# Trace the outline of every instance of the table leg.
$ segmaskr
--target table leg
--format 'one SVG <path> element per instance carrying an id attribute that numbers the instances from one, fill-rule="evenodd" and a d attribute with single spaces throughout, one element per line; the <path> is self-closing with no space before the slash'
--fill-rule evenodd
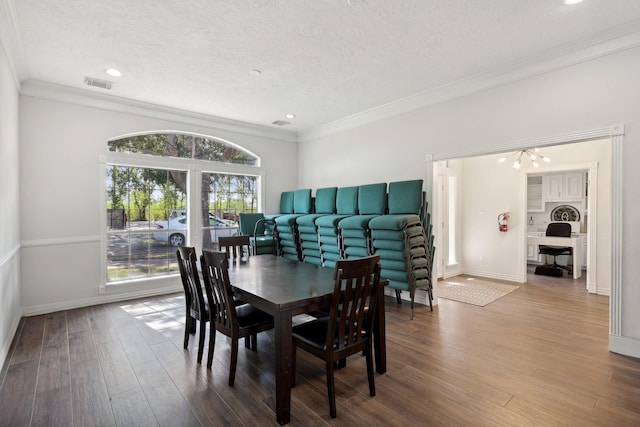
<path id="1" fill-rule="evenodd" d="M 386 334 L 384 292 L 382 285 L 379 290 L 376 312 L 374 318 L 373 333 L 375 362 L 376 366 L 376 371 L 381 374 L 386 372 Z"/>
<path id="2" fill-rule="evenodd" d="M 275 314 L 274 318 L 275 340 L 275 360 L 276 404 L 276 417 L 279 424 L 287 424 L 290 420 L 290 412 L 291 390 L 292 379 L 295 373 L 291 372 L 292 340 L 292 314 L 290 310 L 284 310 Z"/>

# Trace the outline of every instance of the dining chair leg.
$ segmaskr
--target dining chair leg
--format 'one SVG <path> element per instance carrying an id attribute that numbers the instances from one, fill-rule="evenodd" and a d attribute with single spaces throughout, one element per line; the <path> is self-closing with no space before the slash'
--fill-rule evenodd
<path id="1" fill-rule="evenodd" d="M 210 326 L 209 346 L 208 351 L 207 368 L 211 370 L 214 353 L 215 347 L 215 345 L 216 331 L 215 326 L 216 325 L 212 324 Z"/>
<path id="2" fill-rule="evenodd" d="M 189 314 L 187 313 L 185 321 L 185 328 L 184 339 L 183 348 L 186 349 L 188 348 L 189 338 L 191 326 L 191 318 Z"/>
<path id="3" fill-rule="evenodd" d="M 372 350 L 370 340 L 366 349 L 366 353 L 365 358 L 366 356 L 367 373 L 369 386 L 370 396 L 376 396 L 375 387 L 375 381 L 373 365 L 372 354 Z"/>
<path id="4" fill-rule="evenodd" d="M 206 331 L 206 322 L 200 320 L 199 341 L 197 360 L 197 363 L 200 364 L 202 360 L 203 353 L 204 347 L 204 343 Z"/>
<path id="5" fill-rule="evenodd" d="M 244 336 L 244 342 L 245 348 L 250 349 L 251 347 L 250 336 L 246 336 L 245 338 Z"/>
<path id="6" fill-rule="evenodd" d="M 328 397 L 330 409 L 330 416 L 335 419 L 337 415 L 336 412 L 335 390 L 334 373 L 334 362 L 330 360 L 327 360 L 326 363 L 327 388 L 328 392 Z"/>
<path id="7" fill-rule="evenodd" d="M 251 334 L 250 337 L 250 349 L 253 351 L 257 351 L 257 334 Z"/>
<path id="8" fill-rule="evenodd" d="M 197 322 L 195 318 L 191 316 L 189 316 L 190 318 L 190 333 L 191 335 L 195 335 L 197 327 L 196 322 Z"/>
<path id="9" fill-rule="evenodd" d="M 236 371 L 238 351 L 238 339 L 231 339 L 231 358 L 230 365 L 229 382 L 229 386 L 233 386 L 234 384 Z"/>

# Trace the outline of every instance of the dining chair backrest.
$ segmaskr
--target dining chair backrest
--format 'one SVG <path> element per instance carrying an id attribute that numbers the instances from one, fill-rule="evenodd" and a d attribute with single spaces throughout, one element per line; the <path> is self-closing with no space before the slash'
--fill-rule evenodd
<path id="1" fill-rule="evenodd" d="M 227 258 L 231 258 L 235 261 L 236 260 L 246 261 L 250 254 L 250 235 L 236 235 L 238 236 L 220 237 L 219 240 L 219 244 L 220 250 L 226 253 Z"/>
<path id="2" fill-rule="evenodd" d="M 197 261 L 196 252 L 194 247 L 180 246 L 177 251 L 177 257 L 182 281 L 185 292 L 185 297 L 190 308 L 193 317 L 199 320 L 206 317 L 207 313 L 204 297 L 200 283 L 197 267 Z"/>
<path id="3" fill-rule="evenodd" d="M 233 298 L 233 290 L 230 281 L 228 271 L 229 266 L 227 254 L 221 251 L 203 250 L 201 261 L 205 289 L 211 313 L 212 321 L 216 323 L 216 327 L 223 332 L 230 332 L 238 328 L 237 315 Z"/>
<path id="4" fill-rule="evenodd" d="M 372 324 L 372 319 L 368 319 L 375 311 L 380 275 L 380 255 L 373 255 L 368 257 L 337 260 L 334 271 L 334 289 L 327 333 L 326 348 L 339 352 L 353 346 L 362 346 L 362 340 L 369 337 L 365 327 Z"/>

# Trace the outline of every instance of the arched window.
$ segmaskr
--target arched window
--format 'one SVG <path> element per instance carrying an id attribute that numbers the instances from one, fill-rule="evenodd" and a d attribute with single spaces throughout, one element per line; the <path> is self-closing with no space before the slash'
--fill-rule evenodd
<path id="1" fill-rule="evenodd" d="M 113 140 L 108 142 L 109 151 L 114 152 L 133 153 L 157 156 L 206 160 L 226 163 L 259 166 L 259 159 L 249 152 L 228 142 L 200 135 L 172 133 L 154 133 L 150 134 L 141 134 Z"/>
<path id="2" fill-rule="evenodd" d="M 105 163 L 106 249 L 106 284 L 178 273 L 178 267 L 175 254 L 177 245 L 186 244 L 203 248 L 217 248 L 218 237 L 238 234 L 238 215 L 243 212 L 255 212 L 259 210 L 260 192 L 260 158 L 233 143 L 201 135 L 164 132 L 131 135 L 110 140 Z"/>

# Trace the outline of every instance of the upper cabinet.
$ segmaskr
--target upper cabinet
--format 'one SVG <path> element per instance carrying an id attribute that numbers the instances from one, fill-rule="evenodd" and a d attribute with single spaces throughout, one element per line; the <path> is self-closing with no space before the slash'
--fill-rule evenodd
<path id="1" fill-rule="evenodd" d="M 566 173 L 545 175 L 543 180 L 544 194 L 545 201 L 579 201 L 583 199 L 584 195 L 583 172 L 568 172 Z"/>
<path id="2" fill-rule="evenodd" d="M 540 175 L 531 175 L 527 177 L 527 212 L 545 212 L 545 207 L 543 195 L 543 177 Z"/>

